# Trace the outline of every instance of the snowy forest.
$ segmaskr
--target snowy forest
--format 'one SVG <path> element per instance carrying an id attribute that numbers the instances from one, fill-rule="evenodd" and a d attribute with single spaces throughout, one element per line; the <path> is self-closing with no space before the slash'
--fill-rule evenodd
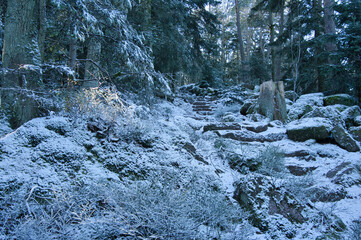
<path id="1" fill-rule="evenodd" d="M 0 0 L 0 240 L 95 239 L 199 239 L 228 240 L 257 239 L 361 239 L 361 0 L 65 0 Z"/>

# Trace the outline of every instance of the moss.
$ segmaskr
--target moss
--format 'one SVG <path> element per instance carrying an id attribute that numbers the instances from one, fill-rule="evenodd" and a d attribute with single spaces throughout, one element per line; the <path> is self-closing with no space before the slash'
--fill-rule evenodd
<path id="1" fill-rule="evenodd" d="M 356 103 L 355 99 L 351 96 L 347 94 L 338 94 L 336 95 L 328 96 L 324 98 L 324 105 L 326 106 L 339 104 L 341 105 L 352 106 L 356 104 Z"/>

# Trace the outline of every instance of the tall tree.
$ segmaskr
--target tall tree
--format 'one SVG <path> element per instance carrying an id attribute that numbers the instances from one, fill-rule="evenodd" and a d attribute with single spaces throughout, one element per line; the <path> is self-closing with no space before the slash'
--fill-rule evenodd
<path id="1" fill-rule="evenodd" d="M 242 63 L 243 62 L 247 59 L 245 59 L 245 54 L 243 41 L 241 25 L 240 19 L 239 6 L 238 0 L 235 0 L 236 17 L 237 33 L 238 38 L 239 50 Z"/>
<path id="2" fill-rule="evenodd" d="M 2 98 L 2 105 L 11 115 L 11 123 L 14 128 L 38 115 L 38 111 L 35 101 L 24 96 L 18 96 L 19 93 L 14 90 L 19 87 L 30 89 L 38 89 L 41 85 L 40 75 L 35 74 L 32 70 L 36 70 L 41 62 L 41 56 L 39 44 L 40 7 L 41 6 L 39 0 L 8 0 L 7 5 L 7 9 L 5 18 L 4 43 L 2 58 L 3 68 L 8 70 L 2 79 L 2 87 L 11 90 L 3 91 Z"/>
<path id="3" fill-rule="evenodd" d="M 328 52 L 332 52 L 337 50 L 336 39 L 335 35 L 336 31 L 334 8 L 335 3 L 334 0 L 323 0 L 324 6 L 324 28 L 326 36 L 328 39 L 326 40 L 325 47 Z"/>

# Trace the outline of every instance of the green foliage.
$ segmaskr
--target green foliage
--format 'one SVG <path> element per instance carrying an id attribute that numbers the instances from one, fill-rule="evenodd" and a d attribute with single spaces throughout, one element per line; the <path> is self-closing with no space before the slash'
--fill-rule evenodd
<path id="1" fill-rule="evenodd" d="M 144 1 L 135 5 L 128 15 L 130 21 L 138 30 L 143 32 L 146 38 L 146 41 L 151 48 L 154 59 L 154 63 L 155 69 L 168 74 L 173 74 L 181 72 L 191 77 L 193 82 L 198 82 L 202 80 L 206 80 L 212 84 L 215 80 L 215 73 L 210 66 L 214 61 L 210 58 L 217 54 L 217 47 L 216 42 L 210 38 L 218 35 L 217 27 L 218 23 L 215 15 L 205 9 L 208 4 L 215 5 L 216 1 L 205 0 L 199 1 L 187 1 L 189 2 L 175 1 L 153 0 L 151 1 Z"/>
<path id="2" fill-rule="evenodd" d="M 350 88 L 354 88 L 354 92 L 360 102 L 361 100 L 361 44 L 361 0 L 352 0 L 350 1 L 346 1 L 338 4 L 335 8 L 339 13 L 337 17 L 342 30 L 339 36 L 340 45 L 341 49 L 342 63 L 344 67 L 348 74 L 348 78 L 352 80 L 348 82 Z"/>

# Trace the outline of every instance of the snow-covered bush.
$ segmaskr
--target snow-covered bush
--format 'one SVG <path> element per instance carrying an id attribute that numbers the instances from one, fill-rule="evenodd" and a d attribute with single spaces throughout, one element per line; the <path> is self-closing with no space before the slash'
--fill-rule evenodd
<path id="1" fill-rule="evenodd" d="M 92 88 L 90 89 L 83 89 L 78 92 L 68 101 L 66 109 L 72 113 L 79 114 L 88 118 L 102 119 L 109 122 L 115 122 L 121 117 L 126 118 L 130 121 L 132 121 L 134 113 L 133 108 L 124 104 L 117 91 L 113 90 L 109 88 Z"/>
<path id="2" fill-rule="evenodd" d="M 353 222 L 353 223 L 350 229 L 350 239 L 359 240 L 361 240 L 361 219 L 358 220 Z"/>
<path id="3" fill-rule="evenodd" d="M 226 200 L 225 196 L 212 182 L 197 175 L 159 172 L 155 173 L 146 180 L 124 184 L 106 180 L 96 183 L 86 182 L 80 179 L 74 179 L 71 185 L 61 187 L 57 186 L 41 186 L 35 183 L 26 183 L 9 185 L 0 187 L 0 238 L 7 239 L 111 239 L 119 238 L 136 239 L 208 239 L 212 237 L 218 237 L 221 232 L 233 232 L 234 228 L 245 216 L 241 210 Z"/>
<path id="4" fill-rule="evenodd" d="M 267 146 L 264 150 L 260 151 L 260 152 L 257 158 L 261 163 L 259 170 L 260 173 L 270 176 L 280 176 L 285 172 L 284 153 L 278 147 L 274 146 Z"/>

